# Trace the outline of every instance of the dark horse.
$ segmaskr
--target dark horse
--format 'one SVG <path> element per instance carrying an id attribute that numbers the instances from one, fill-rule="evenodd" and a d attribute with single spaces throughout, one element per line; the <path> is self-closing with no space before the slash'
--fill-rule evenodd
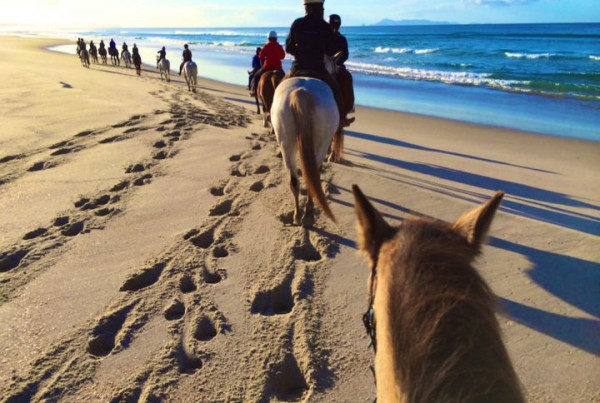
<path id="1" fill-rule="evenodd" d="M 107 53 L 106 48 L 102 47 L 100 47 L 99 50 L 99 54 L 103 64 L 107 64 Z"/>
<path id="2" fill-rule="evenodd" d="M 90 50 L 89 52 L 92 59 L 97 65 L 98 63 L 98 57 L 97 48 L 94 46 L 90 46 Z"/>
<path id="3" fill-rule="evenodd" d="M 109 54 L 111 58 L 112 64 L 115 65 L 120 66 L 120 62 L 118 49 L 116 48 L 109 48 Z"/>
<path id="4" fill-rule="evenodd" d="M 496 296 L 472 264 L 479 253 L 503 196 L 501 191 L 483 205 L 465 214 L 452 223 L 448 223 L 422 218 L 407 218 L 397 227 L 390 227 L 357 186 L 353 185 L 360 249 L 365 255 L 370 266 L 369 293 L 369 307 L 363 318 L 375 351 L 375 370 L 378 402 L 513 403 L 524 403 L 520 384 L 502 339 L 499 324 L 495 314 Z"/>
<path id="5" fill-rule="evenodd" d="M 257 86 L 257 89 L 255 97 L 257 109 L 257 114 L 260 114 L 259 99 L 262 103 L 264 127 L 269 127 L 270 121 L 270 113 L 275 90 L 284 77 L 284 72 L 280 70 L 270 70 L 263 73 Z"/>

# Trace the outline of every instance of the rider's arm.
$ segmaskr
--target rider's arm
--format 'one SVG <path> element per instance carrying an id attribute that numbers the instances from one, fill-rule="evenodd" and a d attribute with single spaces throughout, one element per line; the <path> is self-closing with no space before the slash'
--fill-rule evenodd
<path id="1" fill-rule="evenodd" d="M 285 46 L 285 51 L 290 54 L 295 55 L 296 55 L 296 50 L 297 48 L 296 43 L 295 32 L 295 28 L 297 24 L 296 21 L 291 25 L 290 31 L 286 39 Z"/>
<path id="2" fill-rule="evenodd" d="M 344 64 L 348 59 L 349 57 L 348 43 L 345 37 L 341 35 L 341 43 L 342 47 L 341 52 L 342 50 L 342 56 L 339 58 L 338 63 L 340 65 Z"/>

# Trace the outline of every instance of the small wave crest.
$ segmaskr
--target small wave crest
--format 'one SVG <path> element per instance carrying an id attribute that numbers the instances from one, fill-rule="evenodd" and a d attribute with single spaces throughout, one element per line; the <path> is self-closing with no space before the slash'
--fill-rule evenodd
<path id="1" fill-rule="evenodd" d="M 438 48 L 428 49 L 417 49 L 403 48 L 399 48 L 383 47 L 379 46 L 374 49 L 374 53 L 383 53 L 406 54 L 426 54 L 438 52 L 439 50 Z"/>
<path id="2" fill-rule="evenodd" d="M 589 59 L 597 61 L 600 61 L 600 56 L 591 55 L 590 54 Z"/>
<path id="3" fill-rule="evenodd" d="M 505 52 L 505 56 L 511 58 L 533 59 L 547 58 L 551 58 L 557 55 L 550 53 L 534 54 L 518 53 L 509 52 Z"/>
<path id="4" fill-rule="evenodd" d="M 492 74 L 488 73 L 480 73 L 461 71 L 447 71 L 419 69 L 404 67 L 392 67 L 375 64 L 351 62 L 346 62 L 351 71 L 362 74 L 386 76 L 414 80 L 438 81 L 449 84 L 479 86 L 485 86 L 502 89 L 510 89 L 512 86 L 520 84 L 527 84 L 527 82 L 521 81 L 492 78 Z"/>

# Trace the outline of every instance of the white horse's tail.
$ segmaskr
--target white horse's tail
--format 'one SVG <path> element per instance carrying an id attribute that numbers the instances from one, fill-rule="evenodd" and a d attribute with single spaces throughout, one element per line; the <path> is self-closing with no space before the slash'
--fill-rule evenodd
<path id="1" fill-rule="evenodd" d="M 320 167 L 317 165 L 314 146 L 313 135 L 314 129 L 313 124 L 313 120 L 315 112 L 315 101 L 311 93 L 303 88 L 299 88 L 290 93 L 290 106 L 292 110 L 297 130 L 296 137 L 299 153 L 299 158 L 305 183 L 308 190 L 312 196 L 318 203 L 329 218 L 334 222 L 337 222 L 327 203 L 320 181 Z"/>

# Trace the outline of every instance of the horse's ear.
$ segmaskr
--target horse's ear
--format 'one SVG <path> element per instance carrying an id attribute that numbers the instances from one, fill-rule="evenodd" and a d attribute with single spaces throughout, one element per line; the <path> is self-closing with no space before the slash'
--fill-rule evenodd
<path id="1" fill-rule="evenodd" d="M 380 248 L 384 241 L 393 237 L 396 231 L 384 220 L 382 216 L 372 205 L 357 185 L 353 185 L 352 188 L 355 201 L 355 211 L 357 218 L 357 229 L 359 241 L 359 246 L 360 250 L 366 253 L 372 263 L 377 257 Z"/>
<path id="2" fill-rule="evenodd" d="M 504 192 L 497 192 L 494 196 L 483 205 L 471 211 L 464 214 L 452 224 L 452 228 L 465 236 L 471 245 L 478 249 L 485 240 L 496 212 L 499 207 L 504 195 Z"/>

